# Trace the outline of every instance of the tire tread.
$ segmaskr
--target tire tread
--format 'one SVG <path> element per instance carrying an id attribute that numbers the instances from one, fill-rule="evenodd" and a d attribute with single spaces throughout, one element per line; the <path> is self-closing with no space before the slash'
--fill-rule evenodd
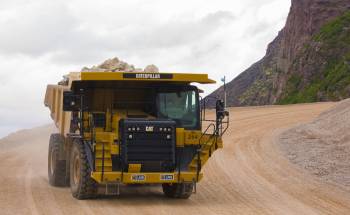
<path id="1" fill-rule="evenodd" d="M 193 191 L 193 184 L 191 183 L 176 183 L 172 184 L 162 184 L 164 195 L 170 198 L 173 198 L 188 199 L 191 195 Z"/>
<path id="2" fill-rule="evenodd" d="M 91 177 L 91 169 L 90 169 L 86 153 L 83 145 L 80 140 L 74 140 L 73 143 L 73 147 L 77 147 L 79 152 L 79 154 L 81 161 L 80 174 L 81 172 L 81 180 L 78 186 L 78 188 L 76 192 L 72 190 L 72 196 L 76 198 L 81 200 L 83 199 L 87 199 L 96 198 L 97 194 L 97 184 Z M 73 174 L 72 170 L 70 174 Z"/>
<path id="3" fill-rule="evenodd" d="M 50 166 L 48 166 L 48 173 L 49 181 L 50 185 L 58 187 L 64 187 L 69 185 L 67 178 L 68 178 L 66 174 L 66 160 L 59 160 L 59 150 L 60 144 L 63 144 L 64 140 L 62 136 L 57 133 L 53 133 L 55 134 L 51 134 L 49 144 L 49 146 L 48 165 L 50 165 L 51 160 L 50 156 L 50 151 L 52 151 L 51 153 L 56 153 L 56 164 L 53 171 L 52 175 L 50 171 Z"/>

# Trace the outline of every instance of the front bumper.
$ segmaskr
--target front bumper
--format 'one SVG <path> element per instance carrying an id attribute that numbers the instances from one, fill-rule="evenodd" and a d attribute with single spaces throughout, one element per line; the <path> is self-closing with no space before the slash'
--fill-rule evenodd
<path id="1" fill-rule="evenodd" d="M 121 172 L 104 172 L 102 177 L 102 172 L 92 172 L 91 177 L 96 181 L 101 184 L 115 183 L 134 184 L 153 184 L 172 183 L 193 182 L 197 182 L 202 179 L 203 175 L 201 172 L 198 176 L 198 181 L 197 180 L 197 174 L 194 172 L 180 172 L 180 176 L 177 172 L 146 172 L 148 173 L 143 172 L 139 173 Z"/>

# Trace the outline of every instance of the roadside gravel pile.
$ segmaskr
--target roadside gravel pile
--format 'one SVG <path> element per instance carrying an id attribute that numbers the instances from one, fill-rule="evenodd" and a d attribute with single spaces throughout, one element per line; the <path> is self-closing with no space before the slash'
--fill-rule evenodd
<path id="1" fill-rule="evenodd" d="M 292 162 L 302 167 L 314 175 L 327 182 L 343 186 L 345 189 L 350 190 L 350 98 L 339 103 L 331 109 L 320 114 L 313 122 L 295 127 L 281 134 L 279 143 L 280 147 L 289 159 Z"/>

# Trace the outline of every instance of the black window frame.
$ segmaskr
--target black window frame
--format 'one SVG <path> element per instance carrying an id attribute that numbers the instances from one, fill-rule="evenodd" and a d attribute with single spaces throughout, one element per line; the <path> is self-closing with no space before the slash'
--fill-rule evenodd
<path id="1" fill-rule="evenodd" d="M 164 93 L 169 92 L 169 93 L 173 92 L 186 91 L 193 91 L 195 92 L 196 108 L 196 114 L 197 120 L 196 125 L 189 127 L 182 127 L 186 130 L 200 130 L 201 128 L 200 110 L 199 91 L 197 87 L 189 85 L 190 86 L 186 86 L 168 87 L 164 87 L 161 89 L 157 89 L 156 92 L 156 100 L 155 98 L 156 104 L 157 114 L 157 118 L 159 118 L 159 110 L 160 106 L 158 96 L 159 93 Z M 179 126 L 177 123 L 177 127 L 181 127 L 183 126 Z M 172 118 L 167 118 L 170 119 Z"/>

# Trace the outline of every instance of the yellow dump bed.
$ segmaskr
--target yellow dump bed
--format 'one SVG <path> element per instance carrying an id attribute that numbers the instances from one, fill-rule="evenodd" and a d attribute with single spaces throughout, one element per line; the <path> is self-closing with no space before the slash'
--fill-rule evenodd
<path id="1" fill-rule="evenodd" d="M 69 73 L 70 80 L 75 81 L 89 81 L 93 80 L 108 81 L 154 81 L 170 82 L 191 83 L 210 84 L 216 81 L 209 79 L 207 74 L 200 74 L 178 73 L 146 73 L 124 72 L 80 72 L 78 73 Z"/>
<path id="2" fill-rule="evenodd" d="M 65 134 L 69 133 L 71 114 L 71 112 L 67 112 L 63 111 L 63 91 L 66 91 L 70 89 L 68 86 L 56 85 L 48 85 L 46 91 L 45 98 L 44 102 L 45 106 L 49 108 L 51 113 L 50 115 L 51 117 L 54 121 L 56 126 L 59 130 L 60 133 L 65 136 Z"/>

